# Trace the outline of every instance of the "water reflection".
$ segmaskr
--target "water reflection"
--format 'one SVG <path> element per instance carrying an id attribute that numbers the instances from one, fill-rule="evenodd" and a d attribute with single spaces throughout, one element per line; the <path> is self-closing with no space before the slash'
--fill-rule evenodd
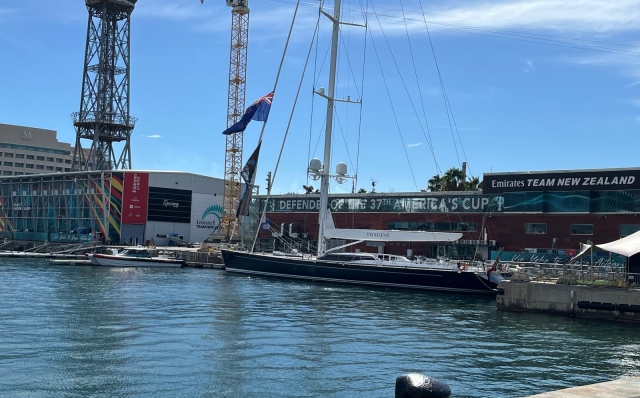
<path id="1" fill-rule="evenodd" d="M 344 396 L 391 397 L 396 376 L 408 372 L 421 372 L 447 381 L 456 397 L 508 397 L 525 395 L 636 374 L 640 359 L 640 342 L 635 325 L 534 314 L 497 312 L 491 298 L 441 294 L 421 294 L 235 276 L 212 270 L 177 269 L 169 270 L 118 269 L 94 267 L 51 267 L 39 261 L 1 261 L 0 266 L 0 372 L 0 396 L 171 396 L 254 397 Z"/>

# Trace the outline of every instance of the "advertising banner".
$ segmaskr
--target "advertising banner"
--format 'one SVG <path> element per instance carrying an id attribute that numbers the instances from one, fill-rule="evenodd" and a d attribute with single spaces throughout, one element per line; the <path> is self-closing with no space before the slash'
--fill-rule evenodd
<path id="1" fill-rule="evenodd" d="M 504 198 L 500 196 L 474 195 L 428 196 L 423 197 L 381 196 L 358 195 L 353 197 L 329 198 L 329 204 L 332 212 L 361 212 L 376 213 L 380 212 L 407 213 L 436 213 L 459 212 L 471 213 L 494 212 L 502 212 L 504 208 Z M 266 212 L 318 212 L 320 201 L 318 197 L 308 197 L 300 195 L 281 198 L 270 198 Z M 261 199 L 261 210 L 264 206 L 265 199 Z"/>
<path id="2" fill-rule="evenodd" d="M 631 190 L 640 189 L 640 169 L 621 169 L 617 170 L 566 171 L 533 173 L 506 173 L 502 174 L 496 173 L 484 174 L 483 185 L 483 194 L 496 194 L 508 192 L 543 192 L 566 191 L 598 191 L 621 190 Z"/>
<path id="3" fill-rule="evenodd" d="M 149 185 L 149 173 L 126 172 L 124 178 L 123 202 L 122 211 L 122 224 L 145 224 L 147 220 L 148 199 Z"/>
<path id="4" fill-rule="evenodd" d="M 191 212 L 190 237 L 190 242 L 201 242 L 213 233 L 220 234 L 220 225 L 223 213 L 223 195 L 202 194 L 194 193 L 193 196 Z"/>

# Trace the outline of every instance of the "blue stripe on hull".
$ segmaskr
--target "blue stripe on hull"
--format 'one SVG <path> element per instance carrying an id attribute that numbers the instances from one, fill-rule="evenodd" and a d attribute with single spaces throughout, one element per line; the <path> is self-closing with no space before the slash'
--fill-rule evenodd
<path id="1" fill-rule="evenodd" d="M 332 283 L 338 283 L 393 288 L 469 293 L 497 294 L 497 285 L 484 279 L 472 272 L 462 272 L 404 267 L 345 264 L 333 262 L 313 261 L 239 252 L 228 251 L 222 250 L 226 271 L 233 273 Z"/>

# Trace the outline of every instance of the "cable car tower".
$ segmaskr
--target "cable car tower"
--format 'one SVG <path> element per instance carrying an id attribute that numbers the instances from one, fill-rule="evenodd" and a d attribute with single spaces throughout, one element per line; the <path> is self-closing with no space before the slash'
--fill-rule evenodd
<path id="1" fill-rule="evenodd" d="M 137 119 L 130 116 L 130 20 L 137 0 L 85 0 L 89 12 L 80 111 L 72 114 L 73 121 L 76 131 L 76 140 L 72 167 L 74 171 L 95 170 L 131 169 L 131 156 L 130 137 Z M 123 142 L 124 146 L 121 153 L 117 155 L 112 144 Z M 82 140 L 91 140 L 88 150 L 82 148 Z"/>

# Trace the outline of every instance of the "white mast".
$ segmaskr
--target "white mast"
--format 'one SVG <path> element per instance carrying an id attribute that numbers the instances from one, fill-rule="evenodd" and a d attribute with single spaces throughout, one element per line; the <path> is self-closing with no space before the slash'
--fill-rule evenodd
<path id="1" fill-rule="evenodd" d="M 341 0 L 335 0 L 333 18 L 322 11 L 333 23 L 331 51 L 328 93 L 318 93 L 327 99 L 327 109 L 323 165 L 321 173 L 320 200 L 318 246 L 317 255 L 320 256 L 326 252 L 324 232 L 328 210 L 328 199 L 330 175 L 330 162 L 334 100 L 336 67 L 338 51 L 340 20 L 340 12 Z"/>

